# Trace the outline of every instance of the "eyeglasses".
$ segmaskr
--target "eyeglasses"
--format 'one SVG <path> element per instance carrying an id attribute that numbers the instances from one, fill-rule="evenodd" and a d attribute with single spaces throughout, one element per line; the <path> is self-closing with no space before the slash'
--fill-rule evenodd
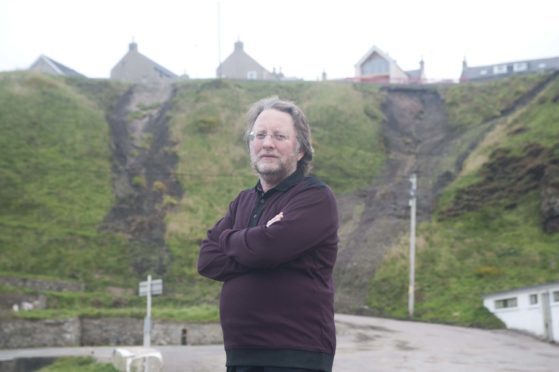
<path id="1" fill-rule="evenodd" d="M 264 141 L 267 136 L 270 136 L 273 141 L 278 142 L 283 142 L 288 140 L 289 136 L 286 135 L 281 133 L 276 132 L 268 134 L 268 133 L 264 131 L 262 132 L 256 132 L 258 133 L 251 132 L 248 137 L 250 141 L 254 141 L 255 140 L 260 141 Z"/>

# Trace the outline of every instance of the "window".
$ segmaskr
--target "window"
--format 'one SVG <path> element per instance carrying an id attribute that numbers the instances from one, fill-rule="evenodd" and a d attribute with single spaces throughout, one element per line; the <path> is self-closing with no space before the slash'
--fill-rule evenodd
<path id="1" fill-rule="evenodd" d="M 364 75 L 385 74 L 389 74 L 389 63 L 383 58 L 375 54 L 362 65 L 362 74 Z"/>
<path id="2" fill-rule="evenodd" d="M 481 70 L 480 72 L 480 75 L 487 75 L 487 70 L 483 69 L 485 70 Z"/>
<path id="3" fill-rule="evenodd" d="M 507 66 L 505 65 L 495 65 L 497 66 L 493 66 L 493 73 L 496 74 L 503 74 L 507 73 Z"/>
<path id="4" fill-rule="evenodd" d="M 530 305 L 534 305 L 538 304 L 538 295 L 536 294 L 531 294 L 529 297 L 529 301 Z"/>
<path id="5" fill-rule="evenodd" d="M 559 291 L 554 291 L 553 294 L 553 301 L 555 302 L 559 302 Z"/>
<path id="6" fill-rule="evenodd" d="M 257 71 L 248 71 L 247 74 L 247 79 L 252 80 L 256 80 L 258 77 Z"/>
<path id="7" fill-rule="evenodd" d="M 542 69 L 546 68 L 546 64 L 544 63 L 539 63 L 538 66 L 539 69 Z"/>
<path id="8" fill-rule="evenodd" d="M 513 71 L 518 72 L 522 71 L 526 71 L 528 67 L 527 63 L 525 62 L 521 62 L 517 63 L 514 63 L 513 66 Z"/>
<path id="9" fill-rule="evenodd" d="M 515 297 L 516 298 L 511 298 L 496 300 L 495 303 L 495 308 L 498 309 L 508 308 L 517 307 L 517 298 Z"/>

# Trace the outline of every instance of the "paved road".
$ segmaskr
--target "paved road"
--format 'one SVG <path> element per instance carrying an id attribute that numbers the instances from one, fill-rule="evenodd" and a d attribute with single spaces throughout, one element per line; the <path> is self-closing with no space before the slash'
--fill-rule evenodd
<path id="1" fill-rule="evenodd" d="M 338 338 L 338 346 L 334 366 L 334 372 L 401 371 L 473 371 L 479 372 L 490 371 L 559 371 L 559 346 L 543 342 L 529 336 L 505 330 L 493 331 L 375 318 L 344 315 L 336 315 Z M 208 346 L 173 346 L 155 347 L 162 353 L 166 372 L 214 372 L 224 371 L 224 354 L 222 345 L 210 345 Z M 82 347 L 76 348 L 23 349 L 19 350 L 0 350 L 0 360 L 37 356 L 92 355 L 102 361 L 110 361 L 114 347 L 99 347 L 95 348 Z"/>

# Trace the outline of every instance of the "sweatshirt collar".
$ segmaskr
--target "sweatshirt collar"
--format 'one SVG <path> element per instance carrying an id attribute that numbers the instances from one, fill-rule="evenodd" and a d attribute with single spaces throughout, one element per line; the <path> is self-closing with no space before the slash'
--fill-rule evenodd
<path id="1" fill-rule="evenodd" d="M 265 197 L 277 191 L 284 192 L 288 190 L 295 185 L 301 181 L 304 177 L 303 171 L 298 167 L 295 172 L 294 172 L 282 181 L 276 186 L 264 193 L 261 185 L 260 180 L 256 183 L 255 189 L 259 194 Z"/>

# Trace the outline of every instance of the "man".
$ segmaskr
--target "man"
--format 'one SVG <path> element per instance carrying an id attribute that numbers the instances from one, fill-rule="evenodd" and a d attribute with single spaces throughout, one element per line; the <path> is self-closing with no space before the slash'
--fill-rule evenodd
<path id="1" fill-rule="evenodd" d="M 332 274 L 337 252 L 338 236 L 338 213 L 334 195 L 326 185 L 314 177 L 307 176 L 313 156 L 309 126 L 303 113 L 295 104 L 273 97 L 256 102 L 249 111 L 246 138 L 252 166 L 260 179 L 254 188 L 242 191 L 230 205 L 226 214 L 208 233 L 207 238 L 202 242 L 197 268 L 201 275 L 223 282 L 220 303 L 220 314 L 227 360 L 227 372 L 331 371 L 335 352 L 334 293 Z"/>

